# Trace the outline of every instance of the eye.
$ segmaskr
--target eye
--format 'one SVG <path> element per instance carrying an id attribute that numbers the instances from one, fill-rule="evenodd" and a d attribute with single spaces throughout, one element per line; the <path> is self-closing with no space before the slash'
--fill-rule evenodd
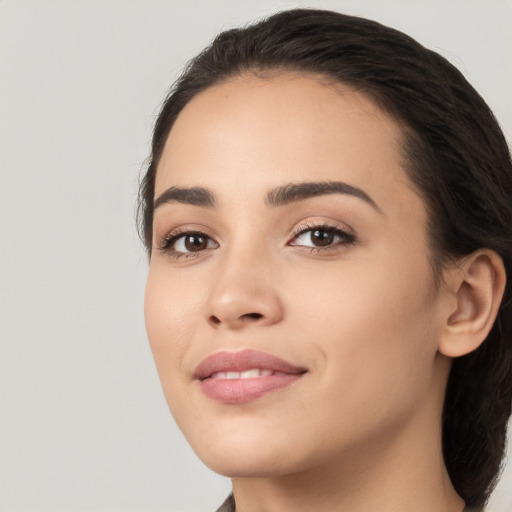
<path id="1" fill-rule="evenodd" d="M 348 245 L 355 242 L 355 237 L 336 226 L 318 225 L 320 226 L 313 226 L 301 227 L 290 243 L 290 245 L 295 246 L 309 247 L 313 249 L 323 249 L 333 248 L 342 245 Z"/>
<path id="2" fill-rule="evenodd" d="M 210 249 L 214 249 L 218 247 L 218 244 L 211 238 L 207 235 L 201 232 L 189 231 L 188 232 L 172 233 L 165 238 L 161 247 L 161 250 L 170 254 L 175 257 L 190 255 Z"/>

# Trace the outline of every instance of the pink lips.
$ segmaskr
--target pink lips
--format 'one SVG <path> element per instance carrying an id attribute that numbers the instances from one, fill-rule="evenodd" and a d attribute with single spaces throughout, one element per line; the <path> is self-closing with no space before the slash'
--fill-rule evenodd
<path id="1" fill-rule="evenodd" d="M 231 404 L 240 404 L 252 401 L 270 392 L 286 387 L 301 377 L 306 373 L 306 369 L 291 364 L 277 357 L 267 353 L 253 350 L 245 350 L 237 352 L 230 352 L 224 351 L 213 354 L 201 362 L 194 372 L 194 378 L 198 380 L 204 393 L 209 397 L 222 403 Z"/>

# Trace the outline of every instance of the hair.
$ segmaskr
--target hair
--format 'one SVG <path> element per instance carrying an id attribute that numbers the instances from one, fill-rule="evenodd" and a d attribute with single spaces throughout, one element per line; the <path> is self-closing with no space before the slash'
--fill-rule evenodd
<path id="1" fill-rule="evenodd" d="M 178 115 L 188 102 L 205 89 L 247 73 L 267 78 L 283 72 L 295 72 L 319 75 L 335 84 L 341 84 L 368 96 L 401 126 L 403 133 L 403 152 L 406 172 L 424 200 L 429 216 L 429 235 L 434 269 L 442 269 L 451 262 L 480 248 L 490 248 L 502 257 L 508 277 L 512 275 L 512 169 L 509 148 L 496 120 L 485 102 L 459 71 L 440 55 L 425 48 L 409 36 L 373 21 L 324 10 L 296 9 L 278 13 L 247 27 L 228 30 L 218 35 L 212 43 L 190 62 L 165 99 L 154 128 L 150 159 L 140 185 L 138 219 L 141 236 L 151 256 L 153 207 L 156 170 L 167 138 Z M 495 325 L 478 350 L 453 361 L 447 387 L 442 421 L 444 461 L 455 489 L 469 507 L 481 507 L 486 503 L 497 481 L 506 444 L 506 429 L 511 410 L 512 390 L 512 332 L 511 285 L 508 281 Z"/>

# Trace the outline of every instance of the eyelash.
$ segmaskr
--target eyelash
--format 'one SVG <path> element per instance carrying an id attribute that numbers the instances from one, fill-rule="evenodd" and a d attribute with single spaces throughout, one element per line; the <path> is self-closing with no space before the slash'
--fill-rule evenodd
<path id="1" fill-rule="evenodd" d="M 191 252 L 184 252 L 176 251 L 173 246 L 179 240 L 187 236 L 200 236 L 205 237 L 209 242 L 214 240 L 203 232 L 196 229 L 191 229 L 184 227 L 175 230 L 164 237 L 158 249 L 167 254 L 174 259 L 195 257 L 205 251 Z M 216 246 L 219 245 L 215 242 Z"/>
<path id="2" fill-rule="evenodd" d="M 312 253 L 318 253 L 337 249 L 341 246 L 347 247 L 352 245 L 357 241 L 355 236 L 343 230 L 338 226 L 334 224 L 320 223 L 319 224 L 313 223 L 310 224 L 306 222 L 295 229 L 291 239 L 287 245 L 300 248 L 304 250 L 308 250 Z M 174 259 L 196 257 L 207 250 L 212 249 L 211 247 L 195 252 L 183 252 L 175 250 L 174 244 L 186 236 L 201 236 L 214 243 L 217 249 L 218 243 L 201 231 L 185 227 L 173 231 L 163 238 L 161 243 L 158 249 L 167 254 Z M 319 246 L 306 246 L 292 243 L 301 236 L 309 232 L 315 231 L 330 233 L 333 237 L 338 237 L 340 241 L 323 247 Z"/>
<path id="3" fill-rule="evenodd" d="M 353 245 L 357 241 L 355 236 L 342 229 L 337 224 L 319 223 L 321 224 L 305 222 L 294 230 L 293 239 L 287 244 L 301 248 L 304 250 L 308 250 L 312 253 L 319 253 L 327 251 L 339 249 L 341 245 L 345 247 Z M 295 244 L 292 242 L 302 235 L 314 231 L 329 233 L 341 240 L 337 242 L 324 247 L 318 246 L 306 246 Z"/>

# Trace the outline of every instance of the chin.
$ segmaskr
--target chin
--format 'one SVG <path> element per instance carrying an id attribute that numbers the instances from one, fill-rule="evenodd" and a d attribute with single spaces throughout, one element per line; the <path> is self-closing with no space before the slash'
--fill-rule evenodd
<path id="1" fill-rule="evenodd" d="M 296 451 L 290 450 L 287 443 L 277 440 L 275 434 L 269 436 L 268 431 L 258 434 L 256 430 L 246 431 L 244 436 L 241 432 L 224 435 L 204 434 L 194 438 L 188 437 L 189 441 L 196 454 L 206 466 L 215 472 L 230 478 L 239 477 L 262 477 L 279 476 L 296 471 L 297 466 L 300 466 L 300 456 Z"/>
<path id="2" fill-rule="evenodd" d="M 289 467 L 283 459 L 278 457 L 274 454 L 264 454 L 260 449 L 258 454 L 254 453 L 241 453 L 235 450 L 230 453 L 221 453 L 209 454 L 205 456 L 199 456 L 203 463 L 213 471 L 221 475 L 231 478 L 241 478 L 248 477 L 257 478 L 282 476 L 297 471 Z"/>

